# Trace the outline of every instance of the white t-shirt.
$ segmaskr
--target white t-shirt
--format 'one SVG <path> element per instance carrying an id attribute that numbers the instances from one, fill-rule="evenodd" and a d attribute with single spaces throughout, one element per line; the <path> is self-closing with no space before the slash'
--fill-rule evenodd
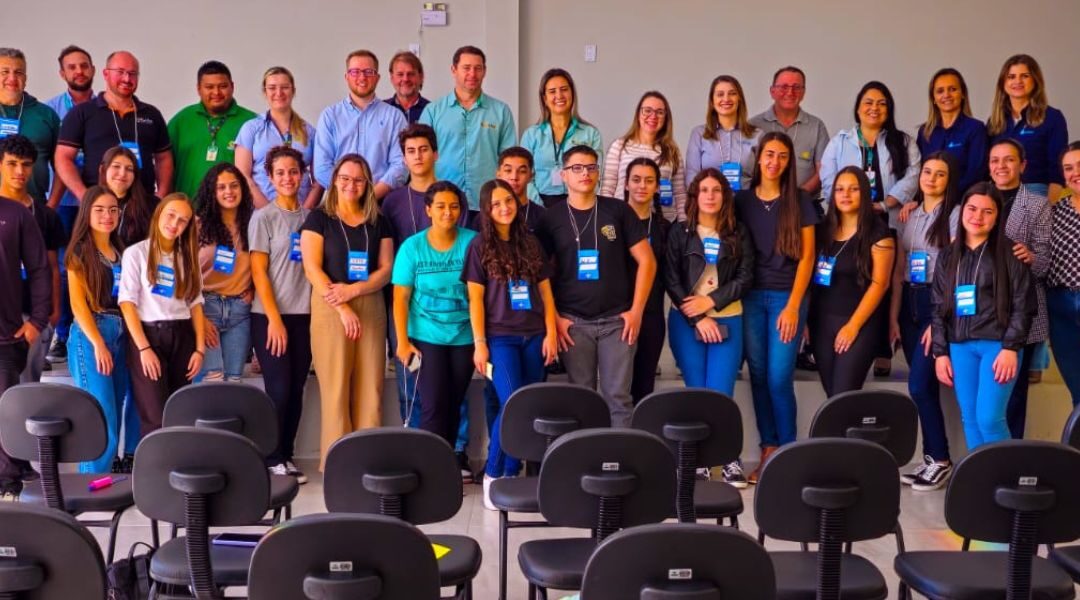
<path id="1" fill-rule="evenodd" d="M 145 240 L 126 249 L 123 255 L 121 278 L 118 297 L 118 303 L 129 302 L 135 304 L 140 320 L 146 322 L 189 319 L 191 315 L 191 306 L 204 303 L 201 292 L 191 303 L 175 296 L 175 279 L 170 287 L 168 272 L 176 270 L 171 256 L 163 255 L 159 262 L 159 276 L 155 278 L 159 285 L 154 285 L 149 282 L 146 275 L 149 241 Z M 194 276 L 201 277 L 201 273 L 197 269 Z"/>

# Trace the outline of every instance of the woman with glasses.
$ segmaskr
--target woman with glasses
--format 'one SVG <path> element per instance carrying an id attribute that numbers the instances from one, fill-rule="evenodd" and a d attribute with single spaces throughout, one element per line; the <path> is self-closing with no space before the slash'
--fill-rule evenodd
<path id="1" fill-rule="evenodd" d="M 713 80 L 708 93 L 705 124 L 695 127 L 691 133 L 686 152 L 685 180 L 688 186 L 701 169 L 712 168 L 719 169 L 735 192 L 748 186 L 753 169 L 755 147 L 760 137 L 760 130 L 749 122 L 745 98 L 741 84 L 734 76 L 720 75 Z"/>

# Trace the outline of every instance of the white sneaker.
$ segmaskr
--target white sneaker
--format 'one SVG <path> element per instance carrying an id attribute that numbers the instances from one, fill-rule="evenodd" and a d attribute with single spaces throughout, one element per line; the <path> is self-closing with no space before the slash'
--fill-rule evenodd
<path id="1" fill-rule="evenodd" d="M 286 461 L 285 464 L 287 474 L 295 477 L 298 484 L 303 484 L 307 483 L 308 479 L 306 475 L 291 461 Z"/>
<path id="2" fill-rule="evenodd" d="M 930 455 L 925 455 L 922 463 L 909 473 L 905 473 L 900 476 L 901 483 L 905 485 L 911 485 L 924 474 L 928 467 L 930 465 L 934 464 L 934 460 Z"/>
<path id="3" fill-rule="evenodd" d="M 280 463 L 275 465 L 268 467 L 268 470 L 271 475 L 278 475 L 283 476 L 288 475 L 287 467 L 284 463 Z"/>
<path id="4" fill-rule="evenodd" d="M 483 501 L 485 509 L 492 511 L 497 511 L 498 509 L 492 502 L 490 496 L 490 489 L 492 482 L 496 479 L 485 474 L 483 478 L 482 486 L 483 490 Z"/>

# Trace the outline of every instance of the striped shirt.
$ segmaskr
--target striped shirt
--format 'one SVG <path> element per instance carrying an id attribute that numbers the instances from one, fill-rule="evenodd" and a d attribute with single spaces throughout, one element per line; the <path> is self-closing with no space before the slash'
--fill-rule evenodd
<path id="1" fill-rule="evenodd" d="M 634 141 L 625 142 L 621 137 L 612 143 L 605 158 L 599 195 L 624 199 L 626 172 L 629 163 L 638 158 L 645 157 L 658 161 L 660 154 L 658 147 L 649 147 Z M 676 165 L 666 162 L 660 165 L 660 178 L 670 183 L 673 197 L 671 205 L 661 206 L 664 217 L 670 221 L 685 221 L 685 206 L 687 198 L 685 180 L 683 176 L 684 167 L 682 160 Z"/>

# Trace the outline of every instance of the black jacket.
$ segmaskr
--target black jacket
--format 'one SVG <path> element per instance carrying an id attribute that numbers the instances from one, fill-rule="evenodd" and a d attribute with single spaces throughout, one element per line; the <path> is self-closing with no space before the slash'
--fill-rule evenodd
<path id="1" fill-rule="evenodd" d="M 706 264 L 703 243 L 696 231 L 690 231 L 686 222 L 672 224 L 668 237 L 662 271 L 665 288 L 676 310 L 685 298 L 691 295 L 694 287 L 704 271 Z M 750 289 L 753 280 L 754 246 L 749 234 L 742 224 L 737 224 L 736 229 L 738 256 L 734 257 L 734 249 L 727 242 L 721 245 L 721 257 L 717 260 L 718 286 L 710 295 L 716 310 L 721 310 L 734 301 L 740 300 L 746 291 Z M 703 316 L 687 319 L 691 325 L 696 324 Z"/>
<path id="2" fill-rule="evenodd" d="M 935 357 L 948 355 L 948 344 L 977 340 L 1001 340 L 1005 349 L 1019 350 L 1024 347 L 1032 320 L 1038 310 L 1034 287 L 1035 283 L 1028 266 L 1016 259 L 1011 251 L 1007 255 L 1007 270 L 1010 280 L 1009 288 L 1012 294 L 1011 311 L 1005 328 L 1001 327 L 996 317 L 994 288 L 995 276 L 992 259 L 984 254 L 977 274 L 976 289 L 976 314 L 964 317 L 957 317 L 954 298 L 951 314 L 947 316 L 944 302 L 947 294 L 954 294 L 956 272 L 947 268 L 954 246 L 948 246 L 939 255 L 932 290 L 933 313 L 932 322 L 932 352 Z M 965 249 L 958 268 L 963 282 L 970 282 L 974 276 L 980 252 Z M 1003 237 L 1000 241 L 1012 249 L 1013 242 Z"/>

